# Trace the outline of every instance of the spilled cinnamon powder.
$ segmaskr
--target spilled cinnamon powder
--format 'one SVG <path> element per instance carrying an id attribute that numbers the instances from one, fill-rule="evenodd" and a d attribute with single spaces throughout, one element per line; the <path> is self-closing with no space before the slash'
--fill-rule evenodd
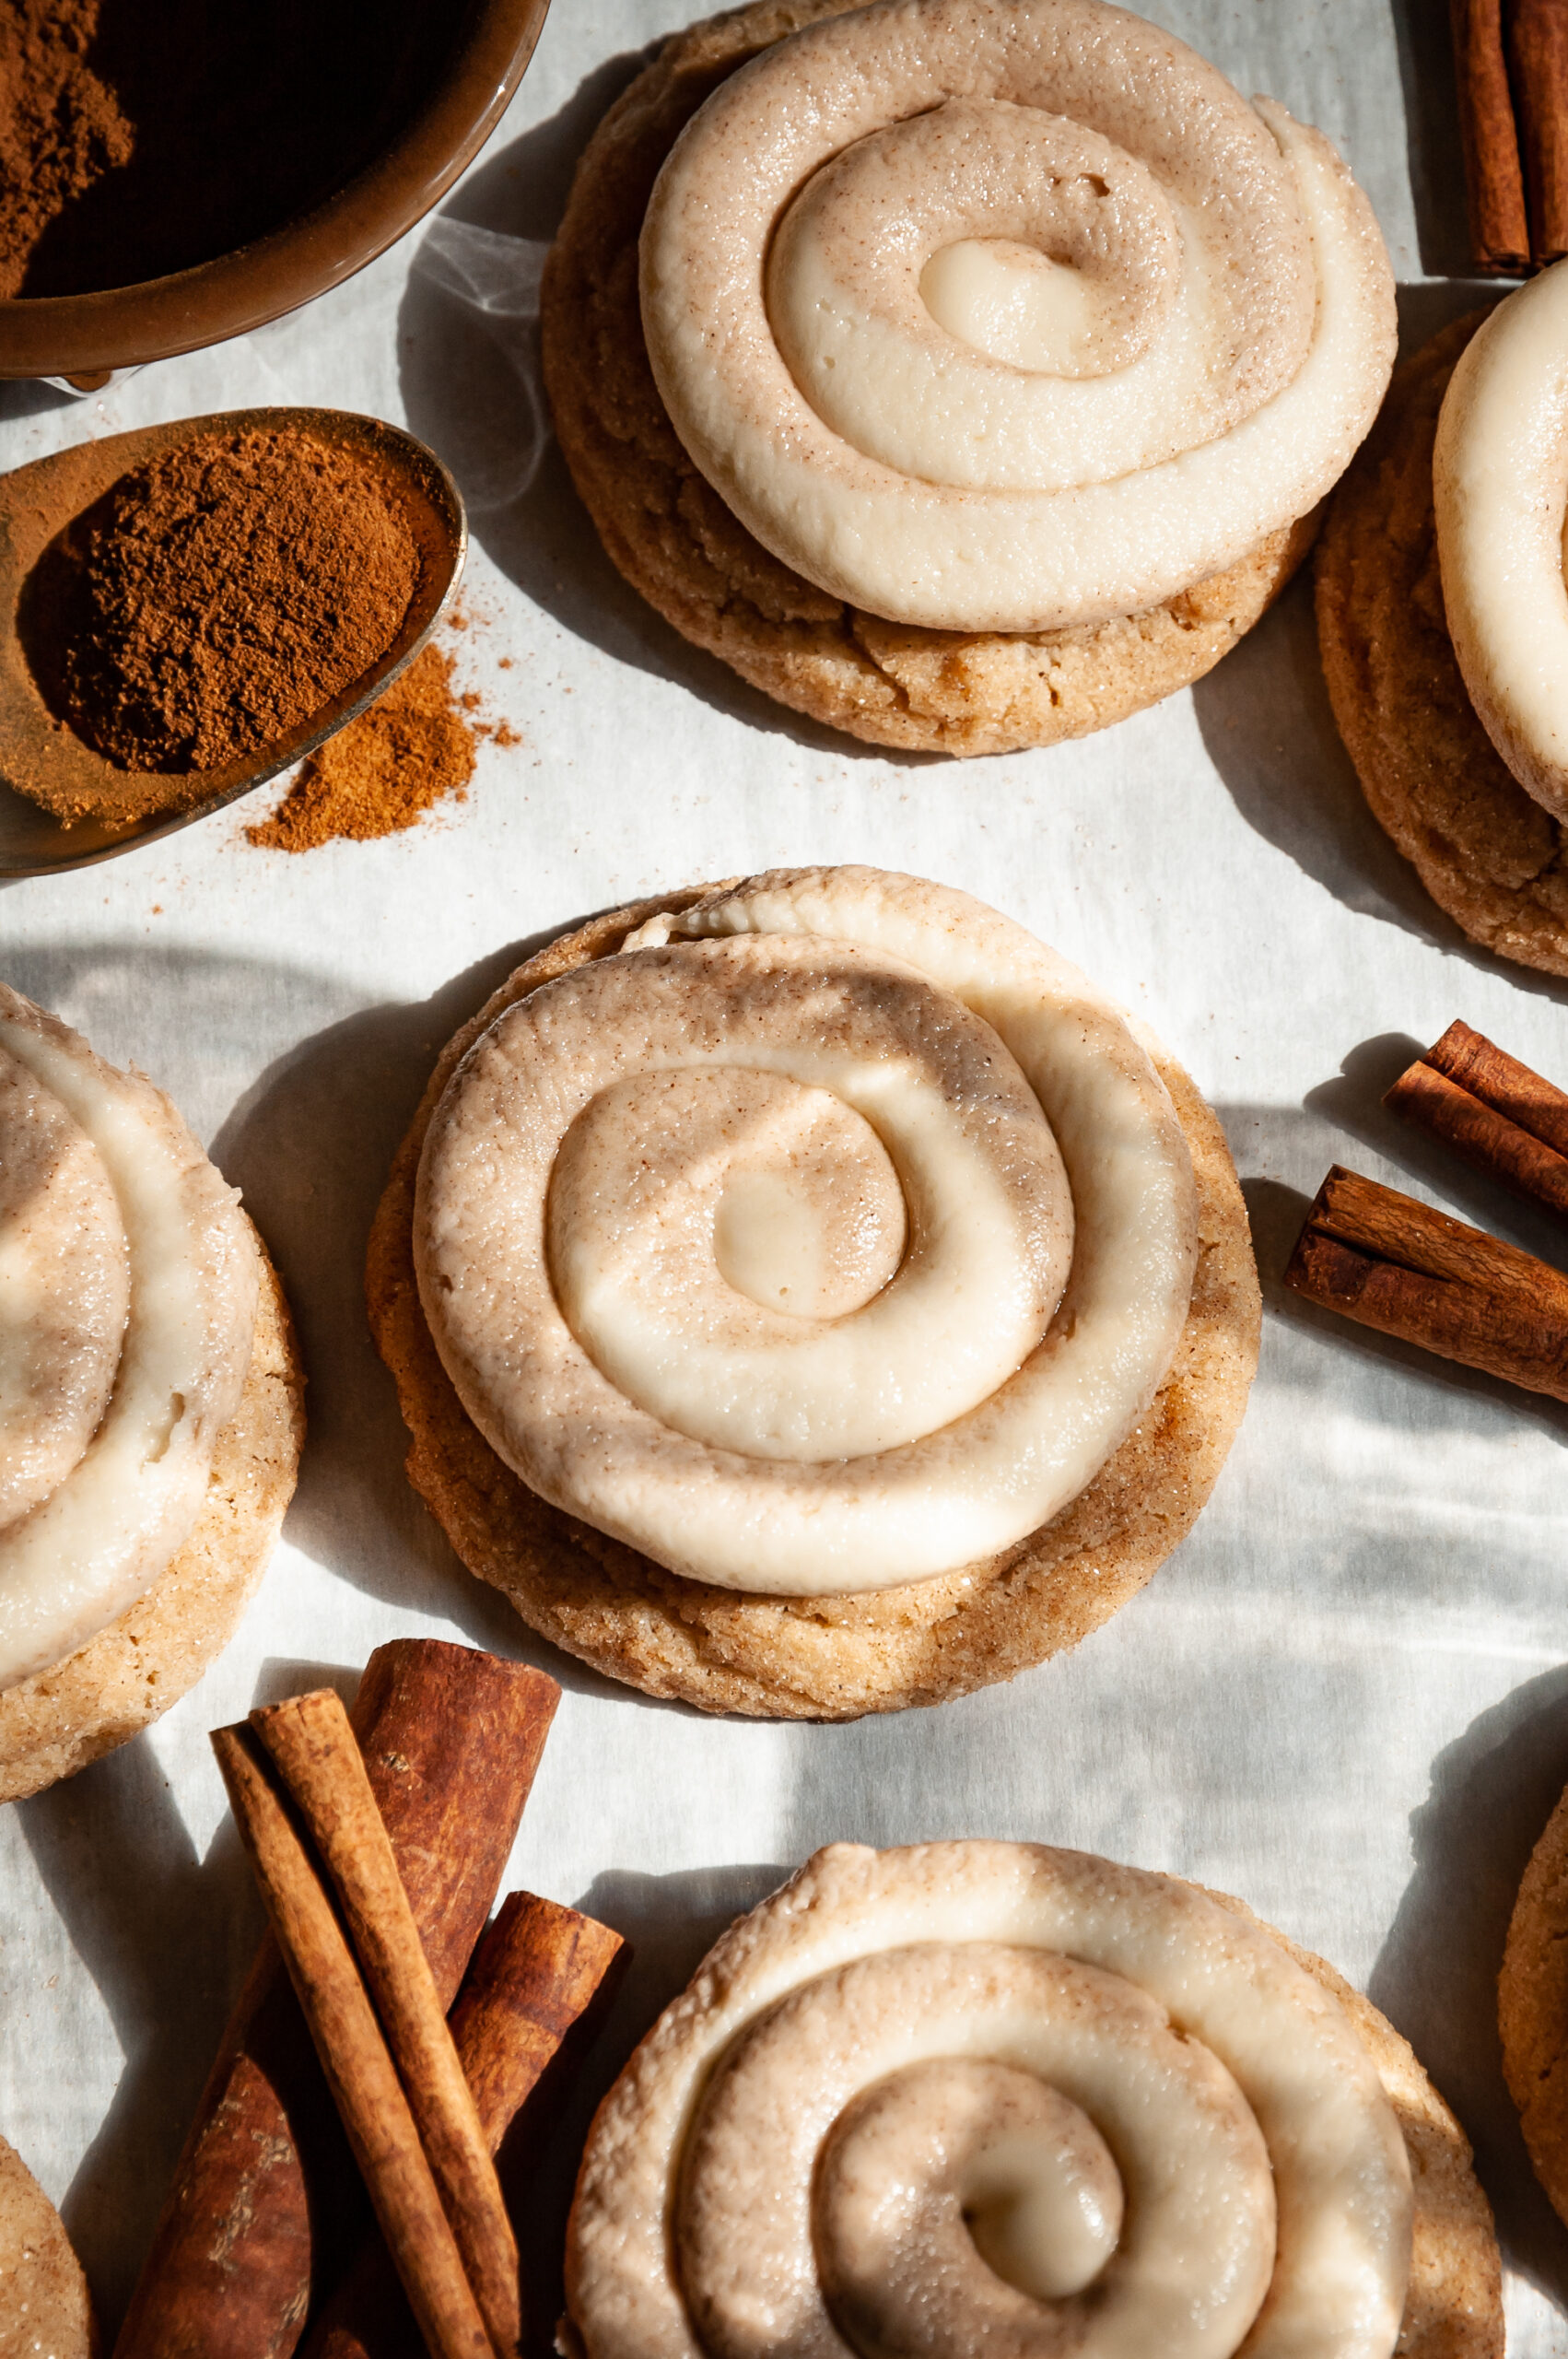
<path id="1" fill-rule="evenodd" d="M 368 841 L 413 827 L 433 804 L 447 798 L 464 801 L 474 764 L 476 732 L 451 691 L 452 659 L 431 642 L 377 701 L 306 760 L 272 816 L 245 829 L 251 845 L 300 853 L 337 839 Z"/>

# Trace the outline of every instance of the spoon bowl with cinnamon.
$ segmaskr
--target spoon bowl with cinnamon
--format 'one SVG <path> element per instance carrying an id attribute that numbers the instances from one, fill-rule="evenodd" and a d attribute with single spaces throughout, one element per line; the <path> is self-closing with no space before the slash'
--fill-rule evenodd
<path id="1" fill-rule="evenodd" d="M 467 551 L 462 499 L 447 468 L 415 437 L 374 418 L 326 408 L 259 408 L 216 414 L 145 428 L 78 445 L 0 477 L 0 879 L 74 869 L 139 847 L 210 814 L 298 763 L 379 698 L 425 645 L 453 596 Z M 268 737 L 224 758 L 226 744 L 185 760 L 127 761 L 114 728 L 105 734 L 74 725 L 59 693 L 53 661 L 65 625 L 57 581 L 76 563 L 82 526 L 121 486 L 195 450 L 269 436 L 299 437 L 323 464 L 347 464 L 396 518 L 413 590 L 383 644 L 345 679 L 327 666 L 322 697 Z M 146 634 L 156 673 L 160 617 L 152 616 Z M 233 583 L 243 591 L 247 575 L 238 564 Z"/>

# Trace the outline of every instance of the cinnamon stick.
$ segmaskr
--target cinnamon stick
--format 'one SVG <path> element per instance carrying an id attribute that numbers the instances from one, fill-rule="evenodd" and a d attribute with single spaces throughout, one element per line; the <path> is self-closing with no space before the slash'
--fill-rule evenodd
<path id="1" fill-rule="evenodd" d="M 304 2326 L 312 2289 L 335 2283 L 363 2232 L 364 2211 L 350 2157 L 275 1945 L 268 1936 L 236 2004 L 158 2224 L 151 2251 L 115 2348 L 115 2359 L 289 2359 Z M 504 1870 L 561 1691 L 533 1668 L 434 1639 L 392 1641 L 371 1654 L 350 1717 L 439 1990 L 447 2001 L 456 1990 Z"/>
<path id="2" fill-rule="evenodd" d="M 1315 1201 L 1283 1277 L 1287 1286 L 1341 1315 L 1531 1391 L 1568 1402 L 1568 1277 L 1525 1252 L 1391 1189 L 1335 1165 Z"/>
<path id="3" fill-rule="evenodd" d="M 251 1722 L 279 1772 L 337 1894 L 360 1972 L 380 2019 L 415 2128 L 488 2334 L 498 2353 L 515 2353 L 521 2332 L 517 2248 L 472 2090 L 463 2071 L 346 1713 L 334 1690 L 323 1689 L 251 1713 Z"/>
<path id="4" fill-rule="evenodd" d="M 539 2146 L 566 2088 L 558 2068 L 574 2065 L 600 2020 L 630 1956 L 619 1935 L 577 1912 L 528 1894 L 508 1897 L 478 1949 L 450 2023 L 492 2153 L 510 2153 L 521 2137 Z M 421 2359 L 418 2335 L 382 2242 L 373 2236 L 309 2336 L 302 2359 Z M 541 2102 L 555 2099 L 541 2117 Z"/>
<path id="5" fill-rule="evenodd" d="M 1528 267 L 1530 250 L 1519 142 L 1504 44 L 1501 0 L 1450 0 L 1461 141 L 1468 196 L 1473 264 L 1481 274 L 1515 275 Z"/>
<path id="6" fill-rule="evenodd" d="M 1508 0 L 1506 38 L 1511 83 L 1524 170 L 1532 261 L 1541 267 L 1568 253 L 1568 6 L 1563 0 Z"/>
<path id="7" fill-rule="evenodd" d="M 1391 1086 L 1383 1102 L 1453 1149 L 1474 1167 L 1522 1195 L 1568 1215 L 1568 1096 L 1461 1022 L 1457 1022 Z"/>
<path id="8" fill-rule="evenodd" d="M 435 2359 L 494 2359 L 490 2341 L 393 2062 L 346 1937 L 298 1831 L 267 1769 L 267 1756 L 252 1733 L 242 1727 L 213 1731 L 211 1739 L 241 1837 L 329 2086 L 415 2318 Z"/>
<path id="9" fill-rule="evenodd" d="M 558 2057 L 569 2061 L 599 2022 L 631 1958 L 621 1934 L 579 1912 L 526 1892 L 509 1895 L 479 1949 L 450 2021 L 491 2152 L 499 2153 L 520 2114 Z"/>

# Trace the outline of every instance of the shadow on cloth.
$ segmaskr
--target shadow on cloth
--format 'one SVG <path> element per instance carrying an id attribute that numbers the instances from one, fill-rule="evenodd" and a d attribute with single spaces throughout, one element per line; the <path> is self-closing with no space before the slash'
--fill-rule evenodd
<path id="1" fill-rule="evenodd" d="M 1459 168 L 1460 140 L 1456 76 L 1448 12 L 1423 0 L 1391 0 L 1404 109 L 1410 187 L 1422 270 L 1432 278 L 1455 278 L 1472 267 L 1464 179 Z"/>
<path id="2" fill-rule="evenodd" d="M 199 1860 L 151 1744 L 140 1737 L 74 1778 L 17 1806 L 22 1831 L 40 1874 L 108 2013 L 124 2060 L 114 2097 L 62 2201 L 62 2216 L 85 2269 L 102 2323 L 111 2331 L 124 2310 L 148 2248 L 155 2221 L 231 2005 L 263 1928 L 263 1912 L 231 1820 L 225 1816 L 205 1860 Z"/>
<path id="3" fill-rule="evenodd" d="M 552 2138 L 542 2172 L 534 2184 L 521 2237 L 530 2309 L 529 2351 L 545 2359 L 564 2301 L 561 2273 L 567 2219 L 581 2153 L 595 2108 L 636 2046 L 664 2008 L 685 1989 L 704 1954 L 732 1921 L 766 1897 L 792 1872 L 790 1867 L 764 1864 L 706 1868 L 657 1876 L 615 1869 L 601 1873 L 574 1906 L 621 1933 L 633 1949 L 630 1967 Z"/>
<path id="4" fill-rule="evenodd" d="M 132 945 L 24 950 L 6 962 L 7 980 L 79 1028 L 103 1056 L 120 1064 L 145 1060 L 149 1038 L 161 1043 L 155 1075 L 236 1186 L 275 1259 L 296 1320 L 308 1379 L 306 1444 L 285 1534 L 310 1557 L 389 1605 L 455 1619 L 470 1643 L 543 1662 L 565 1685 L 611 1692 L 595 1675 L 532 1637 L 499 1595 L 465 1574 L 403 1473 L 407 1440 L 392 1382 L 370 1339 L 362 1296 L 366 1243 L 389 1168 L 440 1048 L 518 963 L 581 921 L 570 915 L 535 936 L 491 954 L 421 1003 L 368 1004 L 354 986 L 317 972 L 252 958 Z"/>
<path id="5" fill-rule="evenodd" d="M 539 1662 L 568 1688 L 611 1692 L 595 1675 L 532 1636 L 497 1592 L 465 1573 L 404 1473 L 407 1440 L 392 1382 L 369 1334 L 362 1289 L 368 1236 L 392 1159 L 441 1048 L 517 965 L 582 920 L 574 917 L 477 962 L 424 1002 L 362 1008 L 313 1032 L 273 1061 L 235 1105 L 214 1143 L 215 1160 L 238 1185 L 275 1257 L 295 1306 L 310 1385 L 307 1447 L 287 1530 L 293 1543 L 366 1593 L 398 1608 L 453 1617 L 471 1644 Z"/>

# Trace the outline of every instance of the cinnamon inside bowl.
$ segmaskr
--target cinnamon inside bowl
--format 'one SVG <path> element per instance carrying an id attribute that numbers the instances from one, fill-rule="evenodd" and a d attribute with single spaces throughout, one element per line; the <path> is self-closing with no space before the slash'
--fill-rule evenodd
<path id="1" fill-rule="evenodd" d="M 432 206 L 487 135 L 515 89 L 541 29 L 548 0 L 474 0 L 445 9 L 413 0 L 21 0 L 0 14 L 0 376 L 86 375 L 196 347 L 254 328 L 359 269 Z"/>

